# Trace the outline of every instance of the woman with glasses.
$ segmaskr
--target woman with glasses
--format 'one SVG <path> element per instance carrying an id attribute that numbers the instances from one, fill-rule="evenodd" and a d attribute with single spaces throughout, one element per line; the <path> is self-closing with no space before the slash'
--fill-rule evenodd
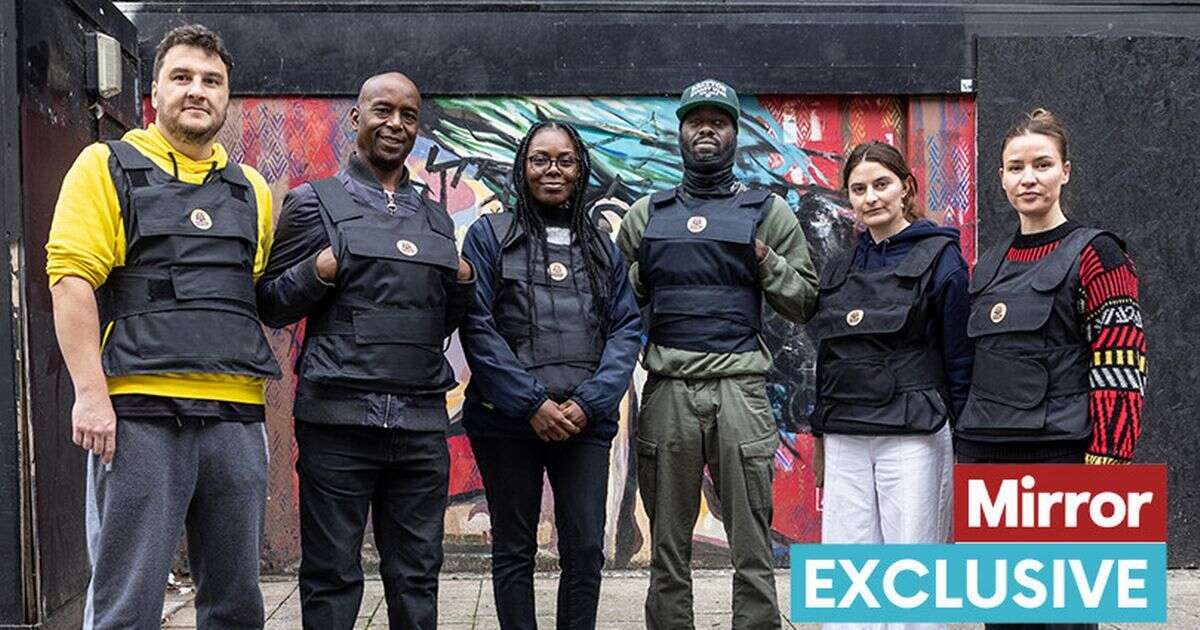
<path id="1" fill-rule="evenodd" d="M 640 345 L 641 328 L 637 305 L 619 254 L 585 209 L 584 199 L 590 171 L 587 151 L 575 129 L 563 123 L 545 122 L 534 124 L 517 148 L 511 179 L 515 200 L 505 212 L 483 216 L 468 231 L 462 253 L 478 272 L 476 302 L 459 332 L 471 374 L 462 418 L 484 483 L 492 525 L 492 578 L 498 618 L 503 629 L 537 628 L 532 586 L 545 473 L 552 489 L 562 575 L 558 592 L 558 628 L 595 628 L 602 562 L 610 443 L 617 430 L 618 408 L 629 383 Z"/>

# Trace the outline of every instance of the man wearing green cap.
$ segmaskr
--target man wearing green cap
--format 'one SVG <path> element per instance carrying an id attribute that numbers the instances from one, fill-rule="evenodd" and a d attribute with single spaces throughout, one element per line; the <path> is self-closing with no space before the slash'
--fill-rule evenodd
<path id="1" fill-rule="evenodd" d="M 795 322 L 807 322 L 816 305 L 816 276 L 802 230 L 786 201 L 766 191 L 746 189 L 732 174 L 740 108 L 733 88 L 710 78 L 686 88 L 677 109 L 684 178 L 680 185 L 636 201 L 623 220 L 617 244 L 631 265 L 630 273 L 638 298 L 649 307 L 649 343 L 643 359 L 648 372 L 637 429 L 639 487 L 651 524 L 651 582 L 645 608 L 648 628 L 692 628 L 691 537 L 698 513 L 704 465 L 709 466 L 733 559 L 733 628 L 780 628 L 770 537 L 773 461 L 779 441 L 764 378 L 773 360 L 761 338 L 763 299 L 780 315 Z"/>

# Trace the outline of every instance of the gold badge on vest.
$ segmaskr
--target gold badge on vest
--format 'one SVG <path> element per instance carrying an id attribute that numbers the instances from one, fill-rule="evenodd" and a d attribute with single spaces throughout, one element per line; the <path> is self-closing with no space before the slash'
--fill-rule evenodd
<path id="1" fill-rule="evenodd" d="M 568 275 L 568 271 L 565 265 L 560 262 L 553 262 L 548 266 L 547 270 L 550 278 L 555 281 L 558 282 L 565 280 Z"/>
<path id="2" fill-rule="evenodd" d="M 1002 302 L 997 302 L 992 308 L 990 312 L 990 318 L 993 323 L 1000 323 L 1005 317 L 1007 313 L 1007 308 L 1006 304 Z"/>
<path id="3" fill-rule="evenodd" d="M 707 221 L 706 217 L 700 216 L 691 216 L 687 223 L 687 229 L 693 233 L 699 233 L 706 229 L 707 225 Z"/>
<path id="4" fill-rule="evenodd" d="M 404 255 L 409 257 L 414 256 L 419 252 L 418 247 L 411 241 L 404 239 L 402 239 L 397 241 L 396 245 L 399 252 Z"/>
<path id="5" fill-rule="evenodd" d="M 211 217 L 207 212 L 207 211 L 201 208 L 194 208 L 191 212 L 189 217 L 192 224 L 197 228 L 201 230 L 207 230 L 211 228 L 213 224 Z"/>
<path id="6" fill-rule="evenodd" d="M 846 321 L 849 326 L 853 327 L 858 325 L 862 322 L 864 315 L 864 311 L 861 309 L 855 309 L 848 312 L 846 316 Z"/>

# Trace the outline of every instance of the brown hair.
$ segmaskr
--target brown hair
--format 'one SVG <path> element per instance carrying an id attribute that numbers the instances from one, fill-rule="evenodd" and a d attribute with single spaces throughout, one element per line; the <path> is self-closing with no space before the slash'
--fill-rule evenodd
<path id="1" fill-rule="evenodd" d="M 168 31 L 156 47 L 153 71 L 153 80 L 157 80 L 159 74 L 162 68 L 163 58 L 171 48 L 181 45 L 194 46 L 220 58 L 225 65 L 227 75 L 231 75 L 233 65 L 232 58 L 220 36 L 205 26 L 198 24 L 188 24 L 176 27 Z"/>
<path id="2" fill-rule="evenodd" d="M 847 190 L 851 172 L 861 163 L 867 161 L 880 164 L 897 176 L 909 188 L 902 201 L 902 211 L 904 218 L 910 222 L 914 222 L 924 216 L 915 200 L 918 192 L 917 182 L 902 153 L 892 145 L 874 140 L 856 145 L 848 155 L 842 170 L 842 187 Z"/>
<path id="3" fill-rule="evenodd" d="M 1065 126 L 1052 112 L 1044 108 L 1038 108 L 1020 116 L 1016 122 L 1012 125 L 1004 138 L 1001 149 L 1002 153 L 1010 141 L 1017 137 L 1028 134 L 1037 134 L 1044 135 L 1052 139 L 1056 144 L 1060 154 L 1060 159 L 1065 163 L 1068 159 L 1068 140 Z"/>

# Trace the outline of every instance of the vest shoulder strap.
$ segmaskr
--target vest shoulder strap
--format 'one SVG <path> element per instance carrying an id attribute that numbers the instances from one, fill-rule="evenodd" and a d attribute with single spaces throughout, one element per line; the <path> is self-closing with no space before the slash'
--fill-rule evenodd
<path id="1" fill-rule="evenodd" d="M 143 171 L 155 168 L 153 162 L 130 144 L 121 140 L 112 140 L 105 142 L 115 157 L 120 168 L 124 171 Z"/>
<path id="2" fill-rule="evenodd" d="M 759 206 L 771 199 L 772 193 L 766 190 L 756 189 L 754 190 L 745 190 L 736 194 L 736 204 L 742 206 Z"/>
<path id="3" fill-rule="evenodd" d="M 455 229 L 454 221 L 445 208 L 431 200 L 418 190 L 414 189 L 414 194 L 424 211 L 430 226 L 434 231 L 449 237 L 454 237 Z"/>
<path id="4" fill-rule="evenodd" d="M 246 177 L 241 164 L 230 160 L 223 169 L 219 171 L 221 179 L 234 186 L 240 187 L 244 189 L 251 190 L 252 186 L 250 182 Z"/>
<path id="5" fill-rule="evenodd" d="M 250 182 L 246 177 L 240 163 L 229 161 L 224 168 L 219 171 L 221 179 L 229 185 L 231 194 L 242 202 L 247 203 L 253 208 L 257 210 L 256 198 L 253 194 L 253 188 Z"/>
<path id="6" fill-rule="evenodd" d="M 1015 237 L 1015 232 L 1014 235 L 997 243 L 987 250 L 978 260 L 972 272 L 969 288 L 969 293 L 974 294 L 980 293 L 991 283 L 1004 260 L 1007 253 Z"/>
<path id="7" fill-rule="evenodd" d="M 509 209 L 502 212 L 482 215 L 481 219 L 487 221 L 492 229 L 495 238 L 501 249 L 507 248 L 525 236 L 520 225 L 515 219 L 515 214 Z"/>
<path id="8" fill-rule="evenodd" d="M 853 260 L 854 248 L 851 247 L 843 250 L 834 256 L 826 263 L 821 272 L 819 282 L 820 287 L 826 289 L 831 289 L 840 286 L 845 280 L 849 272 Z"/>
<path id="9" fill-rule="evenodd" d="M 923 239 L 914 246 L 896 268 L 895 275 L 904 278 L 917 278 L 923 276 L 938 259 L 946 247 L 956 243 L 956 239 L 948 236 L 939 235 Z"/>
<path id="10" fill-rule="evenodd" d="M 677 194 L 677 188 L 670 188 L 672 189 L 661 190 L 654 193 L 650 196 L 650 203 L 654 206 L 662 206 L 673 202 Z"/>
<path id="11" fill-rule="evenodd" d="M 105 141 L 112 154 L 112 159 L 109 163 L 110 177 L 116 190 L 121 217 L 127 241 L 127 246 L 134 233 L 131 193 L 133 189 L 148 185 L 148 174 L 156 166 L 128 142 L 118 140 Z"/>
<path id="12" fill-rule="evenodd" d="M 333 177 L 308 182 L 317 196 L 320 215 L 325 226 L 331 246 L 336 253 L 339 249 L 339 241 L 337 237 L 336 223 L 364 216 L 362 212 L 339 180 Z"/>
<path id="13" fill-rule="evenodd" d="M 361 217 L 365 214 L 347 191 L 341 181 L 334 177 L 330 177 L 309 182 L 317 196 L 323 211 L 334 224 Z"/>
<path id="14" fill-rule="evenodd" d="M 1040 261 L 1033 279 L 1033 286 L 1035 290 L 1046 291 L 1058 287 L 1066 278 L 1071 270 L 1075 268 L 1084 249 L 1094 238 L 1105 232 L 1096 228 L 1080 227 L 1069 233 L 1052 252 L 1048 254 Z"/>

